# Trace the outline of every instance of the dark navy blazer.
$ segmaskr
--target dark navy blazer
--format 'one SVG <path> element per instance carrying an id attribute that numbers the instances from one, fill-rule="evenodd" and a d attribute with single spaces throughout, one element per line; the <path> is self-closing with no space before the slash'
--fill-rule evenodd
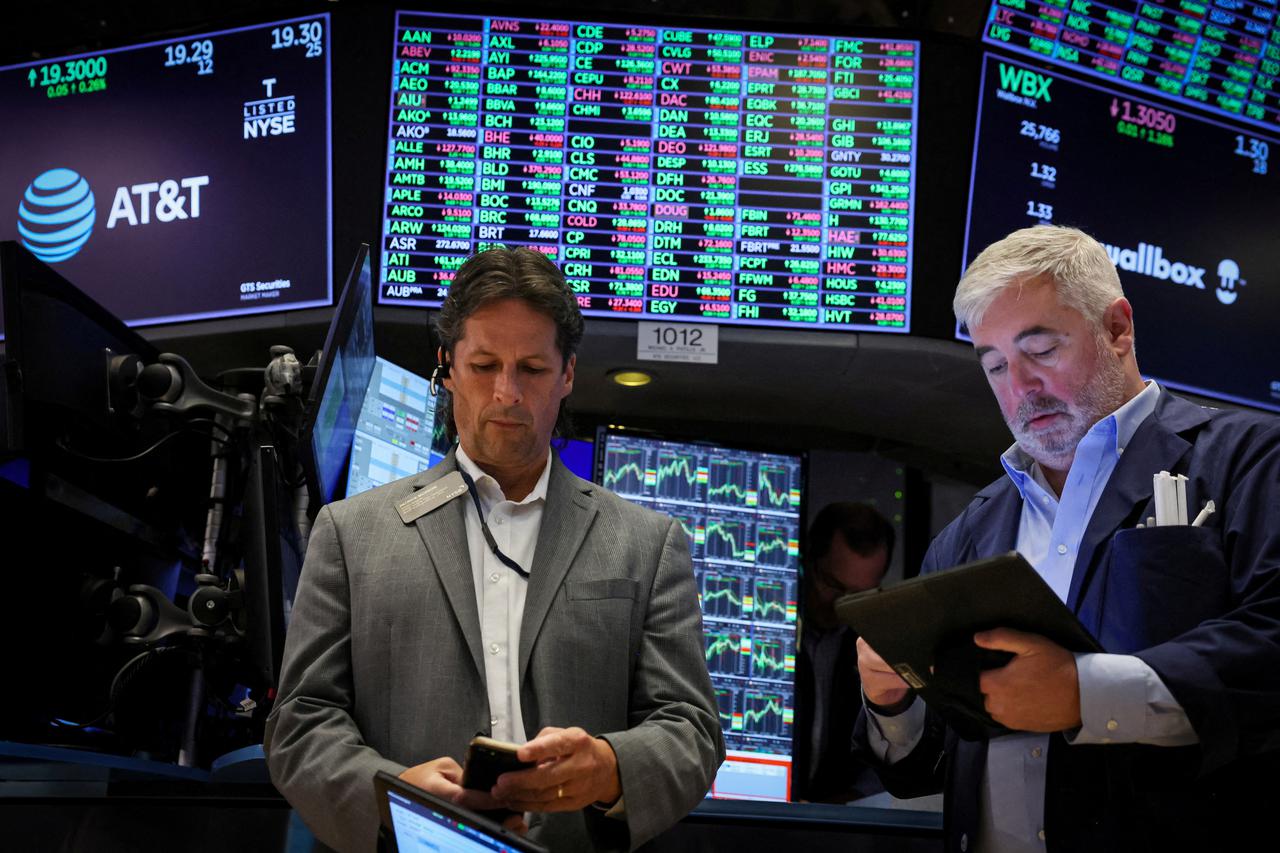
<path id="1" fill-rule="evenodd" d="M 1136 654 L 1159 675 L 1187 714 L 1201 744 L 1171 749 L 1140 745 L 1071 746 L 1058 734 L 1050 742 L 1044 826 L 1050 850 L 1228 850 L 1255 825 L 1274 837 L 1280 796 L 1280 495 L 1280 418 L 1242 412 L 1206 409 L 1162 391 L 1155 413 L 1141 424 L 1124 451 L 1087 526 L 1074 569 L 1068 604 L 1109 653 Z M 961 740 L 931 713 L 923 740 L 907 759 L 879 770 L 888 790 L 902 797 L 946 790 L 947 851 L 973 849 L 987 742 Z M 933 541 L 921 571 L 927 573 L 1014 549 L 1021 513 L 1021 497 L 1010 480 L 1002 478 L 979 492 L 972 503 Z M 1186 474 L 1189 514 L 1212 498 L 1218 509 L 1202 527 L 1134 528 L 1153 514 L 1152 475 L 1162 470 Z M 854 738 L 866 748 L 865 715 L 860 720 Z"/>

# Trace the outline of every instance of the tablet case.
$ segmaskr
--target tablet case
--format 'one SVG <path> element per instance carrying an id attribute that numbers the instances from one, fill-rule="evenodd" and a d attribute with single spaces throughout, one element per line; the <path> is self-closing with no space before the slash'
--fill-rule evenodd
<path id="1" fill-rule="evenodd" d="M 1001 666 L 1012 657 L 1012 653 L 978 648 L 972 641 L 974 633 L 1002 626 L 1045 636 L 1072 652 L 1100 652 L 1103 648 L 1020 554 L 1012 552 L 841 598 L 835 605 L 838 617 L 856 631 L 965 739 L 983 739 L 1010 732 L 986 713 L 977 680 L 982 670 Z"/>

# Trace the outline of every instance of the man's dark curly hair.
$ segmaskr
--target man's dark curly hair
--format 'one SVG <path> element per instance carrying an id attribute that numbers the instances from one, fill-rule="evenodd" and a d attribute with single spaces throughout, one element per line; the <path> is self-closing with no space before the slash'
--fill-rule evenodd
<path id="1" fill-rule="evenodd" d="M 451 364 L 456 345 L 463 338 L 466 320 L 485 305 L 498 300 L 519 299 L 552 320 L 556 330 L 556 342 L 563 359 L 562 369 L 576 352 L 583 336 L 584 322 L 576 299 L 560 270 L 543 254 L 532 249 L 495 247 L 477 254 L 466 261 L 455 275 L 436 321 L 436 329 L 447 359 Z M 572 427 L 563 400 L 554 432 L 557 437 L 569 437 Z M 456 434 L 451 400 L 446 393 L 443 400 L 448 435 L 452 439 Z"/>

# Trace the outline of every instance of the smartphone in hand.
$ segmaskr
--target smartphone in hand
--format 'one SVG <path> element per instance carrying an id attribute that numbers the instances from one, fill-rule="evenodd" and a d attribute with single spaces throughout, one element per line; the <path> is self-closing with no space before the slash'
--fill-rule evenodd
<path id="1" fill-rule="evenodd" d="M 520 761 L 515 755 L 520 745 L 478 735 L 469 743 L 464 763 L 462 784 L 464 788 L 487 791 L 493 787 L 501 774 L 534 767 L 536 763 Z"/>

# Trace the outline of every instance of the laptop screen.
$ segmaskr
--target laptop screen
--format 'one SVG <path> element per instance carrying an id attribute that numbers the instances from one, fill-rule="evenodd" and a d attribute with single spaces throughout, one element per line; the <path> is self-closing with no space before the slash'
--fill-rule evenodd
<path id="1" fill-rule="evenodd" d="M 520 849 L 490 836 L 487 832 L 453 816 L 441 812 L 426 804 L 415 801 L 395 790 L 388 790 L 387 795 L 394 837 L 398 853 L 472 853 L 476 851 L 519 851 Z"/>

